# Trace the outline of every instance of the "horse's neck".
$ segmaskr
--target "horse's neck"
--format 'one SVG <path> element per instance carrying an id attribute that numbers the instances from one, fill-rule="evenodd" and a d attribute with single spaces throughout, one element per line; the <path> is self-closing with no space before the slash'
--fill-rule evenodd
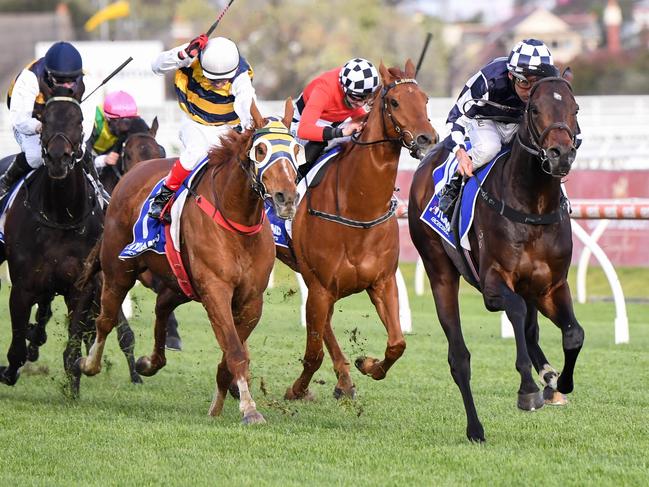
<path id="1" fill-rule="evenodd" d="M 371 145 L 354 145 L 340 165 L 339 169 L 340 173 L 338 183 L 341 194 L 363 194 L 363 205 L 372 206 L 387 204 L 392 196 L 397 175 L 399 158 L 401 150 L 401 145 L 391 141 L 386 141 Z M 382 118 L 381 106 L 376 106 L 369 115 L 365 128 L 360 137 L 360 141 L 365 142 L 383 141 L 387 138 Z"/>
<path id="2" fill-rule="evenodd" d="M 252 226 L 258 223 L 262 209 L 262 201 L 252 188 L 250 179 L 241 167 L 239 161 L 231 160 L 222 167 L 208 168 L 206 190 L 211 198 L 215 195 L 211 193 L 216 192 L 215 198 L 218 202 L 218 207 L 226 218 L 240 224 Z M 213 180 L 210 174 L 212 170 L 217 171 Z"/>
<path id="3" fill-rule="evenodd" d="M 521 147 L 519 143 L 514 143 L 511 153 L 502 173 L 502 180 L 496 183 L 502 188 L 504 198 L 507 204 L 516 203 L 523 209 L 532 213 L 542 214 L 554 211 L 560 206 L 561 183 L 559 178 L 553 177 L 542 170 L 540 160 Z M 508 180 L 512 184 L 503 184 Z"/>
<path id="4" fill-rule="evenodd" d="M 42 197 L 42 211 L 49 220 L 60 223 L 72 222 L 80 218 L 87 213 L 89 204 L 88 191 L 88 186 L 85 175 L 80 162 L 77 162 L 74 168 L 70 170 L 67 176 L 63 179 L 52 179 L 47 174 L 47 169 L 44 167 L 42 176 L 43 186 L 42 191 L 39 190 Z M 37 191 L 36 187 L 31 191 Z"/>

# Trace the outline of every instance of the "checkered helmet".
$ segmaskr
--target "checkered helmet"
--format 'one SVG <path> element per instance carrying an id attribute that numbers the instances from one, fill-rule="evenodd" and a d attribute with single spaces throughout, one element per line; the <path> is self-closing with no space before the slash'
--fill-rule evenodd
<path id="1" fill-rule="evenodd" d="M 341 69 L 339 75 L 339 80 L 346 94 L 358 97 L 365 97 L 371 95 L 376 90 L 379 85 L 379 77 L 378 72 L 374 65 L 366 59 L 360 58 L 354 58 L 345 63 Z"/>
<path id="2" fill-rule="evenodd" d="M 542 41 L 535 39 L 525 39 L 516 44 L 509 55 L 507 63 L 507 68 L 510 72 L 522 74 L 533 74 L 544 65 L 554 65 L 552 55 L 547 47 Z"/>

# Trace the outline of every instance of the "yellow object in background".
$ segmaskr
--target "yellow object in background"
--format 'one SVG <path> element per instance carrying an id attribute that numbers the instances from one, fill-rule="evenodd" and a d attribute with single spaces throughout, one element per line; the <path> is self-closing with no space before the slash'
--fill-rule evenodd
<path id="1" fill-rule="evenodd" d="M 85 24 L 84 27 L 87 32 L 91 32 L 101 24 L 106 21 L 127 16 L 130 14 L 130 5 L 128 1 L 124 0 L 120 0 L 109 5 L 95 13 Z"/>

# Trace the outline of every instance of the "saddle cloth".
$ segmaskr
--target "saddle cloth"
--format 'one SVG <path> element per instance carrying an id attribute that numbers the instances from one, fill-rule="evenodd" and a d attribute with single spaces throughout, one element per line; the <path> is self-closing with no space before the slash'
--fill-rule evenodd
<path id="1" fill-rule="evenodd" d="M 6 222 L 6 218 L 8 211 L 11 207 L 15 200 L 18 193 L 20 189 L 24 183 L 36 170 L 32 170 L 24 177 L 17 182 L 8 194 L 3 200 L 0 209 L 0 241 L 3 245 L 5 242 L 5 235 L 4 231 Z"/>
<path id="2" fill-rule="evenodd" d="M 338 154 L 342 150 L 342 146 L 339 145 L 326 152 L 319 158 L 314 166 L 309 170 L 307 174 L 297 185 L 297 191 L 298 201 L 301 201 L 303 196 L 314 181 L 319 181 L 320 177 L 324 174 L 326 164 Z M 273 234 L 275 245 L 288 248 L 290 239 L 292 235 L 292 220 L 287 220 L 279 218 L 276 214 L 272 203 L 265 201 L 265 209 Z"/>
<path id="3" fill-rule="evenodd" d="M 165 254 L 166 239 L 164 225 L 160 220 L 149 217 L 148 213 L 152 202 L 159 190 L 165 179 L 163 177 L 154 187 L 143 203 L 138 218 L 133 226 L 133 241 L 126 246 L 119 255 L 119 259 L 133 258 L 148 250 L 161 254 Z M 172 222 L 170 232 L 174 249 L 180 252 L 180 219 L 187 196 L 196 176 L 201 169 L 207 164 L 208 159 L 206 156 L 192 171 L 177 191 L 171 210 Z"/>
<path id="4" fill-rule="evenodd" d="M 454 248 L 458 248 L 451 227 L 451 223 L 444 213 L 439 209 L 439 193 L 454 174 L 458 166 L 458 162 L 454 154 L 450 154 L 445 162 L 433 170 L 432 176 L 435 186 L 435 193 L 421 214 L 420 219 L 429 226 Z M 460 243 L 463 248 L 471 251 L 468 237 L 468 233 L 473 222 L 475 206 L 478 194 L 479 185 L 484 182 L 495 164 L 502 156 L 510 152 L 511 147 L 504 147 L 494 159 L 486 165 L 473 172 L 474 176 L 465 183 L 460 203 L 459 227 Z"/>

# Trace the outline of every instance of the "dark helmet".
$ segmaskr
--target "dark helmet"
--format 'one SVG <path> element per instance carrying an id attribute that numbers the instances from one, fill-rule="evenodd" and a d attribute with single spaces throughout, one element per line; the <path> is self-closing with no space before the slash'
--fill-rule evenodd
<path id="1" fill-rule="evenodd" d="M 44 56 L 46 70 L 48 74 L 55 77 L 76 78 L 82 74 L 82 59 L 80 54 L 76 48 L 68 42 L 61 41 L 52 45 Z"/>

